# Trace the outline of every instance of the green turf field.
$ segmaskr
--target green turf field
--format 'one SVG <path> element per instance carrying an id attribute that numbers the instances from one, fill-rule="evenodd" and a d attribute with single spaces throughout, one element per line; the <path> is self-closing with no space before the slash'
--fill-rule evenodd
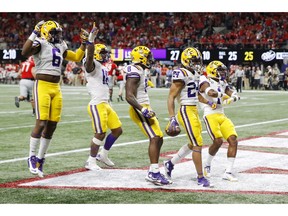
<path id="1" fill-rule="evenodd" d="M 134 191 L 100 190 L 60 189 L 18 188 L 10 188 L 0 187 L 0 204 L 183 204 L 288 204 L 288 196 L 279 194 L 220 193 L 188 192 Z M 64 105 L 62 119 L 58 126 L 48 151 L 48 155 L 44 169 L 46 175 L 79 169 L 83 167 L 89 153 L 90 140 L 93 135 L 90 120 L 86 108 L 89 98 L 84 87 L 77 87 L 63 86 Z M 34 177 L 28 170 L 26 160 L 29 148 L 29 137 L 34 124 L 34 119 L 31 115 L 32 111 L 29 102 L 20 102 L 20 108 L 16 108 L 14 104 L 14 97 L 19 94 L 19 85 L 4 85 L 0 84 L 0 184 L 27 179 Z M 263 136 L 274 132 L 288 130 L 288 116 L 287 112 L 288 100 L 288 93 L 283 91 L 247 91 L 243 90 L 240 101 L 227 107 L 225 111 L 235 124 L 240 139 L 256 136 Z M 140 131 L 133 123 L 128 115 L 128 104 L 124 102 L 117 103 L 116 96 L 118 90 L 115 86 L 113 107 L 118 114 L 123 124 L 123 134 L 114 145 L 135 141 L 140 141 L 134 144 L 115 147 L 111 150 L 109 156 L 115 163 L 118 168 L 142 168 L 149 165 L 147 150 L 148 143 Z M 167 122 L 167 111 L 166 102 L 168 89 L 149 89 L 152 108 L 156 111 L 163 131 Z M 185 135 L 175 139 L 165 139 L 161 153 L 177 151 L 187 141 Z M 279 152 L 287 154 L 288 148 L 266 148 L 254 147 L 254 150 Z M 204 132 L 203 137 L 205 145 L 209 145 L 210 141 L 208 134 Z M 160 163 L 165 159 L 161 156 Z M 206 130 L 204 124 L 202 130 Z M 287 165 L 287 161 L 282 162 Z M 287 166 L 282 168 L 287 169 Z"/>

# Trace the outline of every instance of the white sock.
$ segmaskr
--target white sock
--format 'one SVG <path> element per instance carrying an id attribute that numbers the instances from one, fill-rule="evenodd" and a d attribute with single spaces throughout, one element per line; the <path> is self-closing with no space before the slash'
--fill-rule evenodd
<path id="1" fill-rule="evenodd" d="M 92 157 L 91 154 L 88 159 L 89 161 L 94 160 L 96 160 L 96 157 Z"/>
<path id="2" fill-rule="evenodd" d="M 100 153 L 104 156 L 107 157 L 108 155 L 108 153 L 109 151 L 103 148 L 102 148 Z"/>
<path id="3" fill-rule="evenodd" d="M 187 144 L 186 144 L 182 146 L 177 153 L 171 160 L 172 164 L 174 164 L 174 165 L 180 161 L 182 159 L 192 152 L 192 151 L 188 146 Z"/>
<path id="4" fill-rule="evenodd" d="M 48 139 L 41 137 L 40 141 L 40 145 L 38 153 L 38 158 L 40 159 L 45 158 L 45 154 L 47 153 L 47 150 L 49 146 L 51 139 Z"/>
<path id="5" fill-rule="evenodd" d="M 231 174 L 234 165 L 235 159 L 236 158 L 229 157 L 231 158 L 227 158 L 228 163 L 227 164 L 226 172 L 230 172 Z"/>
<path id="6" fill-rule="evenodd" d="M 208 153 L 208 157 L 206 161 L 205 166 L 211 166 L 211 163 L 215 156 L 213 156 Z"/>
<path id="7" fill-rule="evenodd" d="M 150 168 L 149 171 L 154 173 L 158 173 L 159 171 L 159 164 L 150 164 Z"/>
<path id="8" fill-rule="evenodd" d="M 39 145 L 40 141 L 40 138 L 38 138 L 30 137 L 30 146 L 29 153 L 29 157 L 37 155 L 36 154 L 36 150 Z"/>

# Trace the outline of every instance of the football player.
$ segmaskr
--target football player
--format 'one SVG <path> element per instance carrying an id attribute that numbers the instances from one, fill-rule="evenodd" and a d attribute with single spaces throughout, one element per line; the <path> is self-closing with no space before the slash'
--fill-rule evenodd
<path id="1" fill-rule="evenodd" d="M 233 181 L 237 181 L 237 179 L 232 172 L 235 159 L 237 152 L 237 134 L 234 126 L 232 122 L 224 113 L 223 105 L 230 104 L 239 100 L 240 98 L 235 91 L 231 90 L 228 85 L 226 81 L 227 72 L 227 68 L 222 62 L 218 61 L 211 61 L 206 68 L 206 76 L 202 75 L 200 78 L 200 93 L 206 100 L 214 101 L 217 105 L 216 109 L 212 109 L 211 107 L 206 104 L 203 104 L 204 113 L 203 117 L 208 133 L 212 139 L 213 143 L 209 148 L 209 152 L 208 157 L 205 164 L 204 170 L 204 174 L 207 178 L 211 176 L 211 163 L 216 154 L 221 146 L 223 142 L 223 138 L 228 141 L 229 144 L 227 154 L 227 166 L 222 178 L 226 180 Z"/>
<path id="2" fill-rule="evenodd" d="M 50 20 L 46 22 L 42 20 L 35 27 L 33 31 L 25 43 L 22 50 L 22 55 L 28 57 L 33 55 L 35 63 L 35 71 L 36 77 L 34 85 L 34 93 L 36 121 L 35 126 L 32 131 L 30 139 L 30 148 L 28 162 L 29 171 L 33 174 L 37 174 L 41 177 L 43 177 L 43 166 L 48 147 L 58 123 L 60 121 L 62 108 L 62 95 L 60 85 L 61 67 L 63 59 L 78 62 L 82 60 L 86 46 L 86 42 L 88 38 L 89 33 L 82 29 L 80 35 L 82 39 L 82 44 L 75 52 L 68 49 L 67 45 L 62 38 L 62 27 L 55 21 Z M 39 145 L 39 150 L 36 158 L 36 150 Z"/>
<path id="3" fill-rule="evenodd" d="M 202 128 L 198 112 L 198 95 L 199 79 L 202 72 L 203 65 L 202 60 L 202 56 L 199 50 L 193 47 L 188 47 L 181 53 L 181 63 L 183 67 L 178 69 L 173 70 L 172 82 L 169 93 L 167 103 L 170 119 L 166 128 L 166 133 L 171 136 L 175 136 L 180 133 L 179 122 L 184 128 L 189 139 L 189 143 L 182 146 L 176 155 L 170 160 L 164 162 L 165 171 L 168 178 L 171 178 L 172 170 L 174 169 L 174 165 L 183 158 L 192 152 L 192 156 L 197 174 L 197 184 L 206 187 L 210 187 L 212 186 L 208 180 L 203 176 L 202 159 L 201 153 L 203 142 L 201 132 L 202 132 Z M 175 99 L 178 98 L 180 103 L 180 107 L 176 117 L 175 106 Z M 202 99 L 211 106 L 213 105 L 210 101 Z"/>
<path id="4" fill-rule="evenodd" d="M 162 174 L 160 173 L 159 168 L 159 160 L 160 150 L 163 143 L 163 132 L 162 132 L 157 118 L 155 112 L 151 108 L 149 98 L 147 91 L 147 84 L 148 80 L 144 70 L 151 67 L 151 65 L 154 61 L 152 53 L 148 47 L 144 46 L 136 46 L 131 52 L 131 58 L 132 64 L 129 65 L 124 69 L 126 73 L 126 83 L 125 87 L 126 95 L 126 101 L 131 105 L 129 109 L 129 113 L 132 120 L 138 125 L 141 130 L 149 139 L 149 143 L 148 152 L 150 160 L 150 167 L 147 176 L 145 177 L 146 181 L 151 182 L 156 185 L 167 185 L 173 183 Z"/>
<path id="5" fill-rule="evenodd" d="M 98 30 L 94 24 L 89 36 L 87 50 L 87 57 L 83 61 L 85 71 L 85 75 L 87 82 L 86 86 L 91 99 L 87 107 L 88 112 L 92 120 L 92 126 L 94 131 L 94 135 L 91 141 L 90 148 L 90 154 L 84 168 L 91 170 L 101 170 L 101 168 L 97 165 L 96 160 L 100 161 L 109 166 L 114 166 L 114 164 L 108 157 L 108 152 L 114 143 L 122 133 L 121 123 L 117 114 L 110 105 L 109 100 L 108 72 L 108 68 L 104 64 L 110 59 L 110 53 L 104 44 L 94 44 L 95 37 L 97 36 Z M 106 137 L 107 128 L 111 129 L 111 133 Z M 104 145 L 100 153 L 98 153 L 100 146 Z"/>
<path id="6" fill-rule="evenodd" d="M 15 97 L 15 105 L 18 109 L 20 106 L 20 101 L 22 101 L 26 100 L 30 102 L 32 107 L 32 116 L 35 116 L 35 105 L 34 100 L 32 96 L 32 92 L 35 78 L 34 69 L 35 65 L 34 60 L 32 56 L 30 56 L 26 61 L 21 64 L 21 68 L 18 73 L 21 78 L 19 85 L 20 87 L 20 95 Z"/>

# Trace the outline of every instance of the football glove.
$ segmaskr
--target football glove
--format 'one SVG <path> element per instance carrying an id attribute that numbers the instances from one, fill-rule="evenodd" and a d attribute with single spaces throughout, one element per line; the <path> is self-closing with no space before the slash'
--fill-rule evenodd
<path id="1" fill-rule="evenodd" d="M 42 25 L 46 22 L 43 20 L 39 22 L 35 25 L 33 32 L 34 33 L 39 36 L 40 34 L 41 29 Z"/>
<path id="2" fill-rule="evenodd" d="M 82 41 L 82 44 L 86 44 L 86 43 L 88 40 L 89 34 L 87 30 L 86 32 L 86 30 L 81 28 L 80 37 Z"/>
<path id="3" fill-rule="evenodd" d="M 93 23 L 93 27 L 88 37 L 88 42 L 86 43 L 90 44 L 94 44 L 94 41 L 97 35 L 99 30 L 97 28 L 95 22 Z"/>
<path id="4" fill-rule="evenodd" d="M 165 129 L 166 134 L 169 136 L 178 136 L 176 135 L 180 134 L 181 130 L 178 122 L 177 121 L 177 120 L 174 115 L 173 117 L 171 117 Z"/>
<path id="5" fill-rule="evenodd" d="M 240 96 L 237 95 L 237 92 L 233 92 L 231 96 L 231 99 L 232 97 L 235 103 L 237 101 L 240 100 Z"/>
<path id="6" fill-rule="evenodd" d="M 142 115 L 147 118 L 152 118 L 157 114 L 152 110 L 150 110 L 144 107 L 141 109 L 141 111 Z"/>
<path id="7" fill-rule="evenodd" d="M 234 98 L 231 97 L 225 100 L 223 100 L 223 104 L 224 106 L 227 105 L 232 104 L 230 103 L 234 102 Z"/>
<path id="8" fill-rule="evenodd" d="M 213 110 L 217 108 L 217 104 L 211 101 L 207 101 L 209 102 L 207 103 L 212 109 Z"/>

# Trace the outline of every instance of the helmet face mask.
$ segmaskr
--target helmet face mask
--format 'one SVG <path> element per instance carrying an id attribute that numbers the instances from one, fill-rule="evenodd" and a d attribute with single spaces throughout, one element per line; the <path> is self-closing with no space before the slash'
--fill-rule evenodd
<path id="1" fill-rule="evenodd" d="M 151 68 L 151 66 L 154 62 L 154 59 L 153 54 L 148 47 L 144 46 L 136 46 L 131 52 L 131 61 L 136 64 L 140 64 L 147 68 Z"/>
<path id="2" fill-rule="evenodd" d="M 181 57 L 181 62 L 183 66 L 189 70 L 191 70 L 195 72 L 196 73 L 200 74 L 202 73 L 203 65 L 202 55 L 199 50 L 193 47 L 188 47 L 182 52 Z"/>
<path id="3" fill-rule="evenodd" d="M 46 39 L 48 42 L 53 43 L 61 43 L 63 39 L 62 38 L 62 29 L 60 25 L 57 22 L 53 21 L 48 21 L 44 23 L 41 28 L 41 37 Z"/>
<path id="4" fill-rule="evenodd" d="M 213 61 L 209 63 L 206 69 L 207 76 L 217 81 L 224 80 L 226 79 L 227 75 L 227 67 L 220 61 Z"/>
<path id="5" fill-rule="evenodd" d="M 96 60 L 101 62 L 104 63 L 108 61 L 110 57 L 110 53 L 107 48 L 104 44 L 95 44 L 94 57 Z"/>

